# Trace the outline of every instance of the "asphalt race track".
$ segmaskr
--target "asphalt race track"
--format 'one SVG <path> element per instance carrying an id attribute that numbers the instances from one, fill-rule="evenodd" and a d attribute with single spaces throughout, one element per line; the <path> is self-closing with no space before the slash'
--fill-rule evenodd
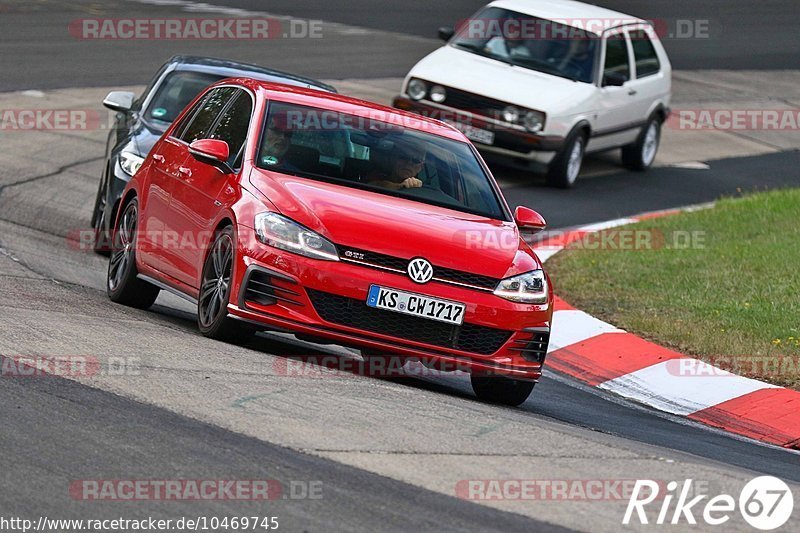
<path id="1" fill-rule="evenodd" d="M 16 355 L 88 355 L 97 359 L 132 358 L 141 366 L 136 373 L 67 378 L 0 378 L 0 515 L 57 518 L 277 516 L 285 531 L 544 531 L 566 529 L 618 532 L 626 501 L 470 501 L 458 496 L 458 482 L 473 479 L 607 480 L 618 479 L 699 480 L 713 492 L 737 494 L 743 483 L 759 474 L 777 475 L 797 488 L 800 483 L 800 455 L 737 438 L 646 409 L 548 372 L 522 408 L 510 409 L 477 402 L 463 377 L 394 381 L 351 376 L 286 376 L 286 357 L 301 354 L 348 354 L 342 348 L 312 345 L 274 334 L 262 334 L 246 346 L 215 343 L 197 334 L 191 305 L 163 293 L 151 311 L 136 311 L 112 304 L 104 294 L 106 259 L 76 248 L 73 231 L 87 227 L 100 169 L 106 133 L 0 133 L 0 364 Z M 439 44 L 431 37 L 437 27 L 467 16 L 484 2 L 469 1 L 399 3 L 363 0 L 345 2 L 220 0 L 216 5 L 333 22 L 323 39 L 279 39 L 265 43 L 80 41 L 65 29 L 72 20 L 88 17 L 186 17 L 186 2 L 73 2 L 14 0 L 0 3 L 0 92 L 76 88 L 98 100 L 107 88 L 144 84 L 163 61 L 175 53 L 196 53 L 250 61 L 331 80 L 401 77 L 416 60 Z M 553 229 L 703 202 L 756 189 L 800 185 L 800 151 L 710 161 L 706 170 L 661 166 L 641 175 L 619 170 L 588 178 L 572 191 L 545 188 L 541 179 L 503 166 L 495 169 L 511 206 L 525 204 L 540 210 Z M 652 18 L 718 20 L 719 37 L 692 49 L 692 42 L 667 42 L 677 68 L 796 69 L 800 52 L 789 1 L 764 2 L 756 18 L 747 1 L 691 3 L 652 1 L 652 13 L 644 13 L 643 2 L 611 0 L 603 4 Z M 275 479 L 290 487 L 323 486 L 321 498 L 287 497 L 268 502 L 86 501 L 69 494 L 73 482 L 94 479 Z M 748 530 L 740 518 L 727 530 Z"/>
<path id="2" fill-rule="evenodd" d="M 470 16 L 485 3 L 480 0 L 452 0 L 447 2 L 348 0 L 344 2 L 277 0 L 221 0 L 210 4 L 315 20 L 333 21 L 360 29 L 339 34 L 336 39 L 302 39 L 286 42 L 271 41 L 265 46 L 256 46 L 246 41 L 210 41 L 176 42 L 167 48 L 157 41 L 77 40 L 66 31 L 65 25 L 82 18 L 107 17 L 188 16 L 181 4 L 198 4 L 187 0 L 164 6 L 153 0 L 107 0 L 103 2 L 5 0 L 0 7 L 4 31 L 0 38 L 5 52 L 0 57 L 0 73 L 14 72 L 13 76 L 4 75 L 0 81 L 0 91 L 85 86 L 133 85 L 149 78 L 155 69 L 172 54 L 188 52 L 248 61 L 288 70 L 301 66 L 304 74 L 320 78 L 358 78 L 403 76 L 418 58 L 437 47 L 436 29 Z M 699 5 L 691 0 L 655 0 L 643 8 L 643 2 L 632 0 L 609 0 L 602 5 L 645 18 L 664 20 L 667 28 L 676 31 L 677 20 L 708 21 L 708 38 L 684 39 L 665 39 L 665 45 L 675 68 L 686 69 L 800 69 L 800 44 L 795 37 L 793 19 L 784 15 L 797 11 L 794 0 L 759 2 L 756 10 L 748 0 L 710 0 Z M 73 61 L 63 61 L 63 57 L 77 58 Z"/>

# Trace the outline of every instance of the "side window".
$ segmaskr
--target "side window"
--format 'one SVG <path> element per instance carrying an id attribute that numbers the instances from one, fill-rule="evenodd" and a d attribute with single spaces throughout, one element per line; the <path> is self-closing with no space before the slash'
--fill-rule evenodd
<path id="1" fill-rule="evenodd" d="M 630 80 L 630 72 L 628 51 L 626 41 L 623 34 L 615 34 L 608 37 L 606 43 L 606 54 L 603 74 L 604 78 L 610 74 L 624 77 L 625 81 Z"/>
<path id="2" fill-rule="evenodd" d="M 205 99 L 202 105 L 180 137 L 185 142 L 190 143 L 198 139 L 207 138 L 210 131 L 214 124 L 217 117 L 226 104 L 238 89 L 231 87 L 221 87 L 212 90 Z"/>
<path id="3" fill-rule="evenodd" d="M 629 33 L 634 53 L 636 67 L 637 79 L 656 74 L 660 71 L 660 64 L 654 46 L 646 32 L 641 30 L 634 30 Z"/>
<path id="4" fill-rule="evenodd" d="M 229 164 L 234 167 L 239 166 L 238 160 L 246 139 L 252 111 L 252 99 L 244 90 L 238 90 L 232 102 L 225 110 L 220 117 L 209 138 L 222 140 L 228 143 L 230 154 Z"/>
<path id="5" fill-rule="evenodd" d="M 192 108 L 186 114 L 176 126 L 173 130 L 171 136 L 177 138 L 182 138 L 182 134 L 185 129 L 199 109 L 203 106 L 208 97 L 208 94 L 202 98 L 198 100 Z"/>

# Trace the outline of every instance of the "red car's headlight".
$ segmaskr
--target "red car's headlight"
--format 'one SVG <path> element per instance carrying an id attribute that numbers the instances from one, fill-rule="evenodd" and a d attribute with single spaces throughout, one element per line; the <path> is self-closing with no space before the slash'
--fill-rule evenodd
<path id="1" fill-rule="evenodd" d="M 255 216 L 255 229 L 258 240 L 265 244 L 311 258 L 332 261 L 340 261 L 335 245 L 324 237 L 286 217 L 273 212 L 264 212 Z"/>
<path id="2" fill-rule="evenodd" d="M 547 302 L 548 296 L 548 289 L 547 278 L 542 270 L 537 270 L 501 280 L 494 292 L 494 294 L 505 299 L 522 303 L 543 304 Z"/>

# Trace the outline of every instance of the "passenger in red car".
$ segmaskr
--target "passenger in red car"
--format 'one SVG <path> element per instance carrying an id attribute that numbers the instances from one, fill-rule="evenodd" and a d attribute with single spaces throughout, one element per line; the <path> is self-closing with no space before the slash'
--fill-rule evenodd
<path id="1" fill-rule="evenodd" d="M 376 185 L 393 190 L 400 190 L 404 188 L 415 188 L 422 187 L 423 183 L 417 176 L 423 168 L 425 163 L 425 149 L 412 141 L 400 142 L 398 141 L 393 148 L 389 165 L 389 173 L 375 173 L 369 176 L 368 181 L 371 185 Z"/>

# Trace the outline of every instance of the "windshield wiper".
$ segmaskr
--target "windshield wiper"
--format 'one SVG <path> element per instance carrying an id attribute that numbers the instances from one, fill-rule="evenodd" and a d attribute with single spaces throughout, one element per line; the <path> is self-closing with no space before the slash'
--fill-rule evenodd
<path id="1" fill-rule="evenodd" d="M 485 50 L 485 47 L 478 45 L 466 43 L 462 43 L 456 42 L 452 45 L 474 53 L 478 55 L 492 59 L 511 65 L 514 64 L 507 58 L 495 55 Z"/>
<path id="2" fill-rule="evenodd" d="M 545 62 L 531 58 L 530 59 L 520 58 L 515 58 L 518 60 L 511 63 L 513 65 L 535 70 L 574 81 L 578 81 L 577 78 L 567 75 Z"/>

